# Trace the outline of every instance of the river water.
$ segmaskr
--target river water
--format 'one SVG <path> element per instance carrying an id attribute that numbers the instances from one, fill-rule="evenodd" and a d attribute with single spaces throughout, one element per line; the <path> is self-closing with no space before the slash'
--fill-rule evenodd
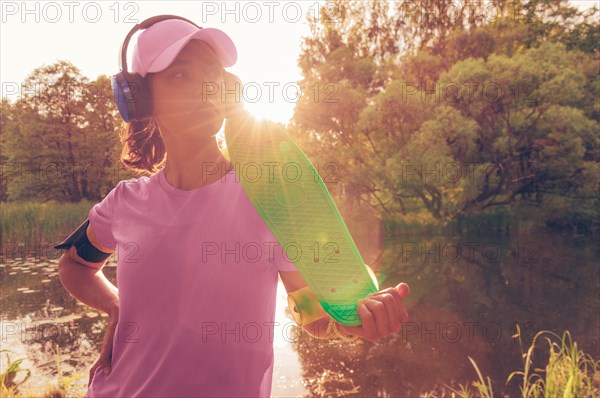
<path id="1" fill-rule="evenodd" d="M 275 364 L 272 395 L 284 397 L 336 395 L 410 397 L 449 384 L 455 386 L 477 380 L 477 375 L 469 360 L 474 359 L 483 374 L 492 378 L 495 395 L 518 396 L 518 382 L 504 383 L 510 372 L 522 369 L 519 342 L 513 337 L 519 324 L 525 351 L 538 331 L 549 330 L 559 335 L 568 330 L 580 349 L 597 360 L 600 356 L 600 287 L 599 246 L 594 239 L 544 230 L 518 234 L 480 233 L 457 236 L 405 236 L 383 239 L 380 230 L 365 230 L 355 238 L 365 261 L 373 266 L 382 289 L 406 281 L 412 289 L 406 301 L 410 319 L 401 332 L 387 337 L 376 343 L 367 341 L 350 344 L 312 338 L 291 325 L 291 319 L 286 313 L 286 293 L 281 281 L 278 285 L 275 342 Z M 83 393 L 87 384 L 88 370 L 96 359 L 106 324 L 106 317 L 73 299 L 60 284 L 57 272 L 58 251 L 53 258 L 10 255 L 4 253 L 0 267 L 1 348 L 12 350 L 11 359 L 27 358 L 20 365 L 33 373 L 25 385 L 35 390 L 57 381 L 57 372 L 67 376 L 79 371 L 83 378 L 74 381 Z M 540 339 L 535 359 L 543 365 L 547 349 L 546 339 Z M 108 263 L 104 272 L 117 285 L 115 263 Z M 6 355 L 2 353 L 0 372 L 6 372 Z M 57 346 L 60 359 L 57 363 Z"/>

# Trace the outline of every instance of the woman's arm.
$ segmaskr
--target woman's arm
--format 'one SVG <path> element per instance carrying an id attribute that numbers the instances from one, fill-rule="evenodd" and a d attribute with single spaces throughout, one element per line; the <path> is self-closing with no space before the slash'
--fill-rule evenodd
<path id="1" fill-rule="evenodd" d="M 58 268 L 59 278 L 63 286 L 70 294 L 83 303 L 91 307 L 108 314 L 111 318 L 118 315 L 119 305 L 118 289 L 105 276 L 101 271 L 106 261 L 94 263 L 82 259 L 77 253 L 75 246 L 71 246 L 60 258 Z M 115 251 L 108 248 L 102 247 L 98 242 L 90 224 L 86 231 L 90 243 L 99 250 L 110 253 Z"/>
<path id="2" fill-rule="evenodd" d="M 105 276 L 101 271 L 101 266 L 97 268 L 92 268 L 81 263 L 74 261 L 71 251 L 75 252 L 75 248 L 71 247 L 68 252 L 63 254 L 60 259 L 58 268 L 59 276 L 62 285 L 70 294 L 83 303 L 98 310 L 106 313 L 112 317 L 118 315 L 119 305 L 118 289 Z"/>

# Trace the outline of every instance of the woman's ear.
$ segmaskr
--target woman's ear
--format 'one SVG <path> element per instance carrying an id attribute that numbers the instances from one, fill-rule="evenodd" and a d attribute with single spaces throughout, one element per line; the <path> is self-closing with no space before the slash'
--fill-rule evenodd
<path id="1" fill-rule="evenodd" d="M 223 77 L 225 85 L 225 90 L 222 94 L 222 98 L 225 103 L 225 107 L 226 117 L 232 116 L 235 112 L 239 110 L 243 110 L 244 105 L 243 102 L 243 84 L 240 78 L 234 74 L 225 70 L 223 72 Z"/>

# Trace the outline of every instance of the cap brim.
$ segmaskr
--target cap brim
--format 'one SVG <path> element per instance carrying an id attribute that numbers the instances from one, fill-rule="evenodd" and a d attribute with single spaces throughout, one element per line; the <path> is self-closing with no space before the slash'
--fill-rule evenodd
<path id="1" fill-rule="evenodd" d="M 195 39 L 204 41 L 212 48 L 219 59 L 223 67 L 229 67 L 234 65 L 237 60 L 237 50 L 231 38 L 224 32 L 215 28 L 204 28 L 190 34 L 176 41 L 166 48 L 149 66 L 146 72 L 151 73 L 159 72 L 167 68 L 174 60 L 182 49 L 187 45 L 190 40 Z"/>

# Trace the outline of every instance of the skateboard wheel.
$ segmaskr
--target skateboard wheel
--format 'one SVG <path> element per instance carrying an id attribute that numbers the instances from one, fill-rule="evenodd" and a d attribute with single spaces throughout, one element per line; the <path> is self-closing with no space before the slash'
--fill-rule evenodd
<path id="1" fill-rule="evenodd" d="M 294 320 L 298 325 L 303 326 L 322 318 L 328 315 L 321 305 L 318 299 L 308 286 L 288 294 L 288 307 Z"/>

